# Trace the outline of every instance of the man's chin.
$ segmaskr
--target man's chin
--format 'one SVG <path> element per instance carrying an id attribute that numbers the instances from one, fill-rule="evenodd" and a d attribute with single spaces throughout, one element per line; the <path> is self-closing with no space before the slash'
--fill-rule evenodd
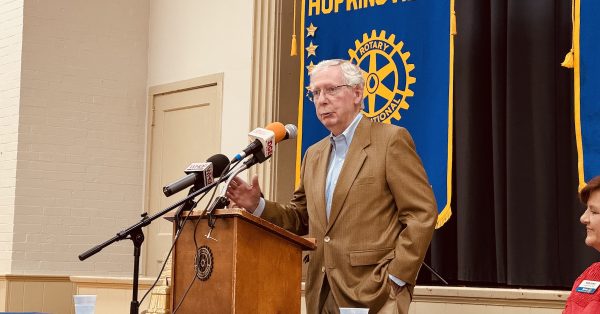
<path id="1" fill-rule="evenodd" d="M 335 126 L 335 123 L 334 119 L 330 118 L 323 118 L 319 120 L 321 121 L 321 123 L 328 129 L 330 129 Z"/>

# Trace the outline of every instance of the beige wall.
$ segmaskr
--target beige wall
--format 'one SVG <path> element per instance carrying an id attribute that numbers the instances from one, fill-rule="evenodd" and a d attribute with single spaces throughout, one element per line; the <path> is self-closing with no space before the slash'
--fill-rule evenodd
<path id="1" fill-rule="evenodd" d="M 230 1 L 166 0 L 155 0 L 150 2 L 148 77 L 148 85 L 153 86 L 218 73 L 224 73 L 223 116 L 222 148 L 220 152 L 212 152 L 232 156 L 247 144 L 247 135 L 249 127 L 251 84 L 253 12 L 253 1 L 243 0 Z M 210 134 L 200 134 L 197 136 L 210 136 Z"/>
<path id="2" fill-rule="evenodd" d="M 14 211 L 13 213 L 16 181 L 17 157 L 17 142 L 18 130 L 20 77 L 23 18 L 23 0 L 0 2 L 0 274 L 10 272 L 13 245 Z"/>
<path id="3" fill-rule="evenodd" d="M 131 275 L 133 246 L 129 240 L 113 245 L 83 263 L 76 256 L 96 244 L 113 236 L 116 232 L 138 220 L 143 200 L 147 57 L 148 4 L 146 0 L 125 1 L 115 0 L 95 1 L 43 0 L 27 0 L 24 8 L 21 92 L 19 121 L 18 158 L 14 211 L 13 253 L 10 274 L 70 274 Z"/>
<path id="4" fill-rule="evenodd" d="M 224 88 L 222 153 L 232 155 L 247 144 L 250 110 L 253 2 L 247 1 L 228 2 L 214 1 L 78 1 L 60 0 L 52 1 L 30 0 L 3 3 L 0 10 L 3 26 L 0 35 L 2 54 L 0 121 L 1 146 L 0 165 L 0 273 L 15 274 L 100 275 L 108 276 L 131 275 L 132 247 L 130 240 L 114 244 L 84 262 L 78 260 L 77 255 L 138 220 L 143 206 L 144 162 L 145 158 L 147 87 L 215 73 L 224 73 Z"/>
<path id="5" fill-rule="evenodd" d="M 73 294 L 91 294 L 96 295 L 96 313 L 100 314 L 123 313 L 129 313 L 131 298 L 131 278 L 123 278 L 70 276 L 26 275 L 0 275 L 0 312 L 38 312 L 60 314 L 74 314 Z M 151 278 L 140 278 L 138 301 L 141 297 L 146 292 L 153 282 Z M 140 314 L 148 308 L 152 296 L 149 295 L 140 305 Z"/>
<path id="6" fill-rule="evenodd" d="M 7 276 L 0 276 L 0 311 L 19 312 L 29 312 L 38 311 L 48 313 L 62 313 L 69 314 L 73 312 L 71 302 L 74 289 L 72 284 L 67 276 Z"/>

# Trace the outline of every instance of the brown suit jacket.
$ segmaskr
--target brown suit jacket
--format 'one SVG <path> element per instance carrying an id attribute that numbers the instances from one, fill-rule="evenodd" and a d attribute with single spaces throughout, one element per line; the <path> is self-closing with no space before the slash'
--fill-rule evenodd
<path id="1" fill-rule="evenodd" d="M 410 135 L 404 128 L 373 122 L 364 117 L 358 124 L 334 191 L 330 217 L 327 221 L 325 210 L 326 205 L 325 196 L 326 177 L 331 145 L 328 137 L 311 146 L 306 152 L 302 165 L 300 184 L 289 205 L 284 205 L 267 201 L 262 217 L 297 234 L 316 238 L 317 249 L 309 254 L 306 293 L 307 313 L 319 313 L 319 296 L 326 276 L 334 298 L 340 307 L 369 307 L 375 314 L 389 297 L 388 273 L 413 286 L 431 240 L 437 216 L 436 202 L 425 172 Z"/>

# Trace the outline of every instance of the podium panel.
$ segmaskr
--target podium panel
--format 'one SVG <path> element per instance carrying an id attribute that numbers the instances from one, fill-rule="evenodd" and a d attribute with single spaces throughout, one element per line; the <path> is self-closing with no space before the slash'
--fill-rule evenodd
<path id="1" fill-rule="evenodd" d="M 301 289 L 301 258 L 302 250 L 313 250 L 315 247 L 313 243 L 239 209 L 216 210 L 215 227 L 210 234 L 211 238 L 206 237 L 209 231 L 208 220 L 193 214 L 184 227 L 173 252 L 172 285 L 172 310 L 178 305 L 190 287 L 177 313 L 300 313 Z"/>

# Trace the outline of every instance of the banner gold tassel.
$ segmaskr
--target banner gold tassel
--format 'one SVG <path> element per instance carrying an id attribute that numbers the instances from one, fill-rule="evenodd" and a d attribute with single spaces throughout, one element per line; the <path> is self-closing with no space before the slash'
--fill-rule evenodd
<path id="1" fill-rule="evenodd" d="M 560 65 L 566 68 L 574 68 L 574 49 L 572 48 L 566 55 L 563 62 Z"/>
<path id="2" fill-rule="evenodd" d="M 456 12 L 453 10 L 452 9 L 451 16 L 451 22 L 450 31 L 450 35 L 454 35 L 453 36 L 457 35 L 456 15 Z"/>
<path id="3" fill-rule="evenodd" d="M 561 65 L 562 66 L 566 68 L 574 68 L 574 52 L 575 54 L 574 47 L 574 42 L 572 37 L 572 43 L 570 51 L 567 53 Z M 576 32 L 575 25 L 575 0 L 572 0 L 572 20 L 573 36 L 575 36 L 575 30 Z"/>
<path id="4" fill-rule="evenodd" d="M 293 30 L 291 46 L 290 56 L 296 56 L 297 54 L 296 32 L 296 0 L 294 0 L 294 4 L 293 16 L 294 14 L 293 21 Z"/>
<path id="5" fill-rule="evenodd" d="M 291 49 L 290 56 L 296 56 L 297 54 L 297 49 L 296 36 L 294 33 L 292 36 Z"/>

